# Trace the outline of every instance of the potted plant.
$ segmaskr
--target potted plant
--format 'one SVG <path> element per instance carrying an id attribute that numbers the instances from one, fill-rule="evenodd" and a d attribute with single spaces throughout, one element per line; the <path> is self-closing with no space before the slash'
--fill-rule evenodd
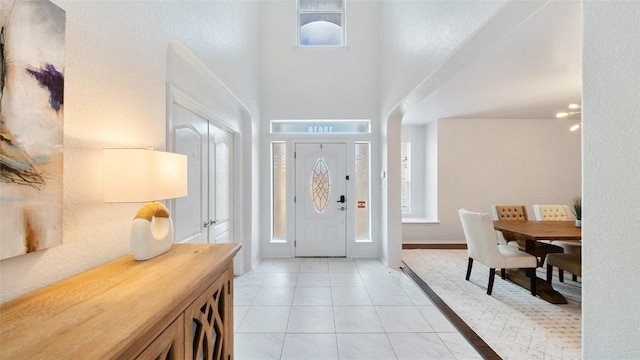
<path id="1" fill-rule="evenodd" d="M 581 221 L 582 203 L 581 198 L 582 197 L 578 196 L 572 199 L 571 203 L 572 211 L 576 219 L 576 227 L 581 227 Z"/>

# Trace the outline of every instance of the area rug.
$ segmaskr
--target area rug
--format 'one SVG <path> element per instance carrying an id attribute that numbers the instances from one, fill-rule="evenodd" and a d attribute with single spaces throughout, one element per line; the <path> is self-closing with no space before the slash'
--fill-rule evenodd
<path id="1" fill-rule="evenodd" d="M 487 267 L 475 261 L 469 282 L 465 280 L 467 264 L 467 250 L 435 250 L 414 249 L 402 251 L 403 262 L 415 273 L 494 351 L 503 359 L 548 359 L 569 360 L 581 358 L 581 284 L 571 280 L 571 275 L 565 276 L 565 283 L 560 283 L 556 276 L 553 280 L 553 286 L 568 299 L 568 304 L 556 305 L 547 302 L 538 297 L 531 296 L 529 291 L 511 282 L 502 280 L 498 275 L 495 280 L 491 297 L 486 294 L 489 271 Z M 538 277 L 546 278 L 546 270 L 538 269 Z"/>

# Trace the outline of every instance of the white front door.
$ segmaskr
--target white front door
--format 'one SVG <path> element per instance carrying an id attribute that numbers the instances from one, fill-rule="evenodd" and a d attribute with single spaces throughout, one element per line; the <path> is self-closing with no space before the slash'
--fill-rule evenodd
<path id="1" fill-rule="evenodd" d="M 296 143 L 295 148 L 295 214 L 296 218 L 295 235 L 295 256 L 332 256 L 339 257 L 346 256 L 346 217 L 347 213 L 346 188 L 346 144 L 342 143 Z"/>

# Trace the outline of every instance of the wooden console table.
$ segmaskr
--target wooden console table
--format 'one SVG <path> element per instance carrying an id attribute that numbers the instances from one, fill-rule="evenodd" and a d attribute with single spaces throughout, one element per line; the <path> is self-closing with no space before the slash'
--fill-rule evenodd
<path id="1" fill-rule="evenodd" d="M 128 255 L 0 306 L 0 359 L 220 359 L 229 360 L 233 358 L 233 258 L 241 246 L 237 244 L 173 244 L 169 252 L 145 261 L 137 261 Z"/>

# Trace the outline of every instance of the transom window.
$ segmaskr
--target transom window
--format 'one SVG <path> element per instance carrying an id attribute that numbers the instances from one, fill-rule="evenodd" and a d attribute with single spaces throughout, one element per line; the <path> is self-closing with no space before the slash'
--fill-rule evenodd
<path id="1" fill-rule="evenodd" d="M 334 119 L 330 120 L 271 120 L 270 125 L 270 132 L 273 134 L 358 134 L 367 134 L 371 132 L 370 120 L 337 120 Z"/>
<path id="2" fill-rule="evenodd" d="M 298 37 L 300 46 L 345 46 L 344 26 L 345 14 L 344 10 L 345 0 L 298 0 Z"/>

